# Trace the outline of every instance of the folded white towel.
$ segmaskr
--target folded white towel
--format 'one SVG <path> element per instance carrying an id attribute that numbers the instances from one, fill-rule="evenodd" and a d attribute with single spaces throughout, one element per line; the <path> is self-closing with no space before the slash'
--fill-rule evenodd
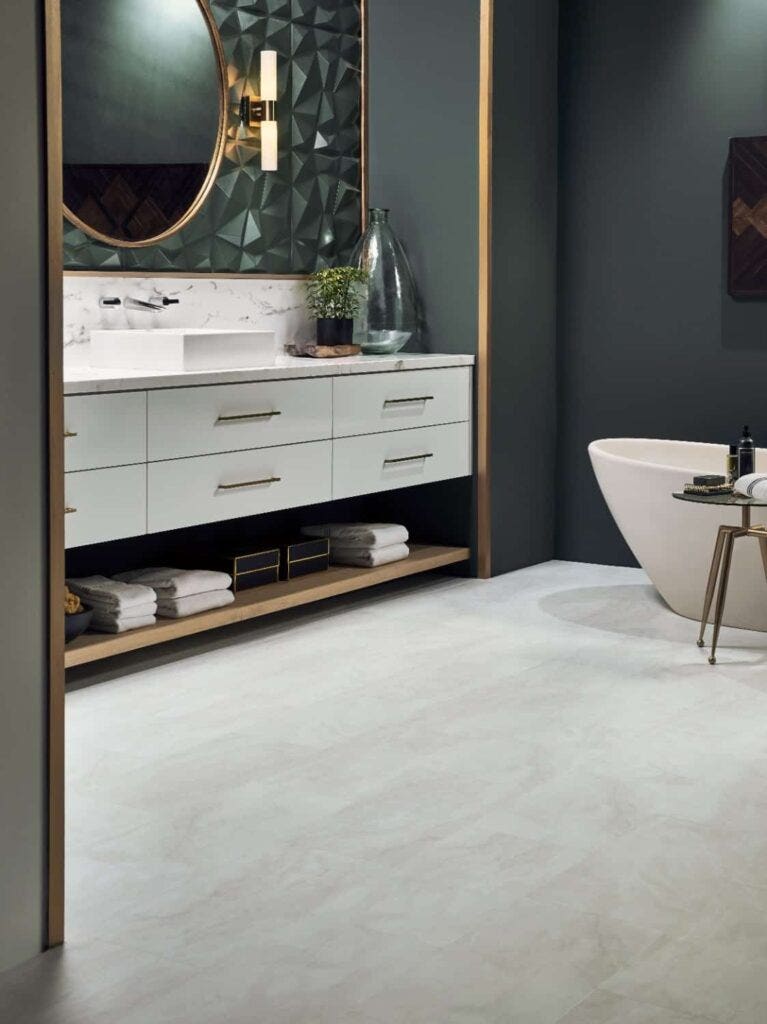
<path id="1" fill-rule="evenodd" d="M 224 572 L 205 570 L 184 570 L 160 567 L 143 569 L 117 574 L 115 579 L 133 584 L 140 584 L 153 588 L 160 598 L 180 598 L 205 593 L 228 590 L 232 584 L 232 577 Z"/>
<path id="2" fill-rule="evenodd" d="M 108 633 L 117 634 L 140 628 L 151 626 L 156 624 L 156 618 L 153 614 L 144 616 L 134 616 L 118 618 L 100 617 L 94 616 L 91 622 L 91 628 L 97 631 Z"/>
<path id="3" fill-rule="evenodd" d="M 735 491 L 744 496 L 767 501 L 767 475 L 754 473 L 745 475 L 736 480 L 734 486 Z"/>
<path id="4" fill-rule="evenodd" d="M 228 605 L 234 602 L 235 596 L 231 590 L 218 590 L 177 598 L 160 598 L 157 607 L 159 617 L 180 618 Z"/>
<path id="5" fill-rule="evenodd" d="M 123 612 L 156 601 L 154 591 L 148 587 L 130 584 L 98 575 L 89 577 L 67 580 L 67 586 L 87 604 L 98 602 L 100 606 Z"/>
<path id="6" fill-rule="evenodd" d="M 409 537 L 408 531 L 404 526 L 396 524 L 362 523 L 355 523 L 337 524 L 332 523 L 301 528 L 301 532 L 308 536 L 330 538 L 332 542 L 341 542 L 350 546 L 381 547 L 407 543 Z"/>
<path id="7" fill-rule="evenodd" d="M 409 548 L 405 543 L 376 547 L 333 547 L 331 551 L 331 561 L 336 564 L 366 567 L 375 567 L 406 559 L 409 555 Z"/>
<path id="8" fill-rule="evenodd" d="M 96 601 L 91 601 L 91 606 L 94 611 L 94 618 L 98 618 L 112 620 L 118 620 L 135 617 L 145 617 L 151 615 L 155 615 L 157 611 L 157 601 L 153 599 L 152 601 L 141 605 L 132 607 L 126 610 L 116 609 L 112 606 Z"/>

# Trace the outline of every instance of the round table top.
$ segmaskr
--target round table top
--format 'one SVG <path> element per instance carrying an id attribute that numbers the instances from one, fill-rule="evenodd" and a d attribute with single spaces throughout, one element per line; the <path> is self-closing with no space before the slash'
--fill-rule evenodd
<path id="1" fill-rule="evenodd" d="M 742 506 L 767 507 L 767 500 L 747 497 L 737 493 L 706 495 L 674 492 L 673 497 L 680 500 L 708 504 L 724 506 Z"/>

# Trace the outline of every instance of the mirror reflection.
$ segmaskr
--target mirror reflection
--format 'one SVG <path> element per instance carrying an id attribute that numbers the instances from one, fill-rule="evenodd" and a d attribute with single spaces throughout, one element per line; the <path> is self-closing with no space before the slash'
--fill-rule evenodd
<path id="1" fill-rule="evenodd" d="M 64 188 L 65 214 L 92 237 L 121 246 L 147 245 L 176 231 L 194 215 L 213 182 L 224 142 L 225 92 L 223 61 L 215 28 L 203 0 L 61 0 Z"/>

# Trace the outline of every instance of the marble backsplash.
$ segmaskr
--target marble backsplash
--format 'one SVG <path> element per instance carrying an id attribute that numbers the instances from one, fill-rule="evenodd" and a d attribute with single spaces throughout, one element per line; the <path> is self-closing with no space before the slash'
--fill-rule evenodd
<path id="1" fill-rule="evenodd" d="M 90 330 L 97 329 L 179 327 L 261 328 L 275 330 L 280 347 L 312 339 L 314 328 L 306 313 L 305 281 L 286 279 L 197 278 L 92 276 L 79 274 L 64 276 L 64 368 L 89 365 Z M 125 299 L 129 296 L 147 301 L 157 301 L 164 296 L 180 301 L 159 312 L 130 311 L 124 308 Z M 113 308 L 100 308 L 100 297 L 118 297 L 123 305 Z"/>

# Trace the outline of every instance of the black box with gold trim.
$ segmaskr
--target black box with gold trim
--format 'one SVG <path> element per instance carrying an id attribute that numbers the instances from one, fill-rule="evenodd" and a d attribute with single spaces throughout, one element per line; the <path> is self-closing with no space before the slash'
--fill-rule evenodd
<path id="1" fill-rule="evenodd" d="M 225 559 L 227 570 L 231 575 L 233 580 L 233 590 L 235 594 L 266 584 L 278 582 L 280 578 L 280 548 L 272 548 L 260 551 L 230 556 Z"/>
<path id="2" fill-rule="evenodd" d="M 326 538 L 320 538 L 295 542 L 282 545 L 280 549 L 280 575 L 283 580 L 292 580 L 312 573 L 329 570 L 330 562 L 330 541 Z"/>

